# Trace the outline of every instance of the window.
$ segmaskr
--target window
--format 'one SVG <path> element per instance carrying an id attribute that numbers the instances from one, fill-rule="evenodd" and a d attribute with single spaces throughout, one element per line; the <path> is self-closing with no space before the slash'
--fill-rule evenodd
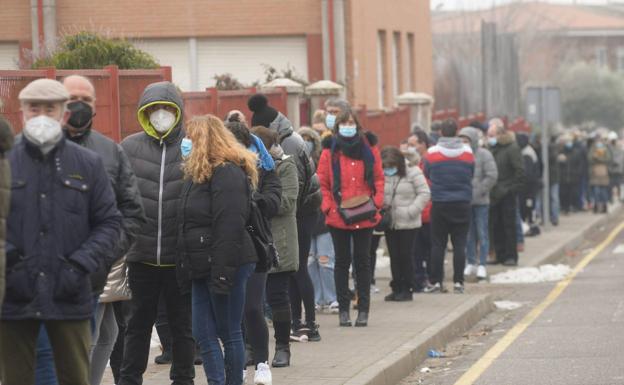
<path id="1" fill-rule="evenodd" d="M 407 62 L 407 69 L 406 86 L 408 90 L 414 92 L 416 91 L 414 71 L 415 61 L 414 35 L 413 33 L 412 33 L 408 33 L 407 36 L 408 53 Z"/>
<path id="2" fill-rule="evenodd" d="M 596 63 L 598 67 L 606 67 L 608 66 L 608 62 L 607 49 L 604 47 L 597 47 L 596 50 Z"/>
<path id="3" fill-rule="evenodd" d="M 619 47 L 617 51 L 617 71 L 620 72 L 624 72 L 624 47 Z"/>
<path id="4" fill-rule="evenodd" d="M 378 91 L 378 98 L 379 108 L 383 108 L 386 104 L 387 105 L 385 96 L 387 87 L 386 82 L 387 77 L 386 76 L 387 72 L 386 63 L 387 54 L 386 39 L 386 32 L 382 30 L 378 31 L 377 69 Z"/>
<path id="5" fill-rule="evenodd" d="M 394 32 L 393 36 L 392 55 L 392 69 L 393 97 L 395 97 L 401 93 L 402 89 L 402 61 L 401 40 L 401 36 L 400 32 Z"/>

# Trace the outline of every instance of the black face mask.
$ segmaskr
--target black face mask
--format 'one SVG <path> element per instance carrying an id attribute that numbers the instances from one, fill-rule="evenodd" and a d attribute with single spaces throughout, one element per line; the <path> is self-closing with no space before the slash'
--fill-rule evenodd
<path id="1" fill-rule="evenodd" d="M 69 118 L 67 123 L 73 128 L 78 131 L 83 132 L 90 128 L 93 116 L 93 110 L 91 106 L 86 103 L 82 101 L 76 101 L 68 104 L 67 107 L 71 114 Z"/>

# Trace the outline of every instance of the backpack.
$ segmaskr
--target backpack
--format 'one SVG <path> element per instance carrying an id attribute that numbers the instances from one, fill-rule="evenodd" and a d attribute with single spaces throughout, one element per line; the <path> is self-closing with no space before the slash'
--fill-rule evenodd
<path id="1" fill-rule="evenodd" d="M 258 259 L 255 272 L 266 272 L 279 265 L 279 255 L 273 241 L 270 220 L 262 214 L 262 212 L 250 193 L 249 212 L 249 217 L 247 223 L 246 228 L 252 239 Z M 249 185 L 251 192 L 251 183 Z"/>

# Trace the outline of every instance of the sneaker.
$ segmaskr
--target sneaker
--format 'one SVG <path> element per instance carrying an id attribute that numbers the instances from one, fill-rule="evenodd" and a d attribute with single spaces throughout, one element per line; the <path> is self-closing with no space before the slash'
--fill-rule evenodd
<path id="1" fill-rule="evenodd" d="M 242 379 L 243 377 L 243 383 L 245 383 L 247 375 L 247 370 L 245 369 L 243 369 L 243 374 Z"/>
<path id="2" fill-rule="evenodd" d="M 464 292 L 464 287 L 463 283 L 457 282 L 455 282 L 454 285 L 454 292 L 457 294 L 463 294 Z"/>
<path id="3" fill-rule="evenodd" d="M 291 332 L 290 339 L 291 341 L 302 342 L 308 342 L 308 334 L 310 330 L 310 329 L 302 325 L 298 325 L 300 326 L 293 326 L 293 330 Z"/>
<path id="4" fill-rule="evenodd" d="M 476 275 L 478 279 L 486 279 L 487 277 L 487 271 L 485 266 L 483 265 L 479 265 L 477 269 L 477 271 Z"/>
<path id="5" fill-rule="evenodd" d="M 272 376 L 270 368 L 267 361 L 267 363 L 259 363 L 255 371 L 254 380 L 254 385 L 272 385 Z"/>
<path id="6" fill-rule="evenodd" d="M 477 273 L 477 268 L 475 265 L 471 264 L 467 264 L 464 271 L 464 276 L 469 276 L 473 275 Z"/>
<path id="7" fill-rule="evenodd" d="M 430 284 L 423 289 L 423 292 L 426 293 L 433 293 L 440 292 L 442 291 L 440 283 L 435 283 L 434 285 Z"/>
<path id="8" fill-rule="evenodd" d="M 329 312 L 332 314 L 338 314 L 339 310 L 339 305 L 337 301 L 333 301 L 328 307 Z"/>
<path id="9" fill-rule="evenodd" d="M 374 285 L 371 285 L 371 292 L 372 294 L 376 294 L 380 292 L 380 289 Z"/>
<path id="10" fill-rule="evenodd" d="M 317 342 L 321 340 L 321 337 L 319 331 L 319 325 L 315 323 L 307 323 L 306 325 L 309 330 L 307 334 L 308 340 L 308 341 L 313 342 Z"/>

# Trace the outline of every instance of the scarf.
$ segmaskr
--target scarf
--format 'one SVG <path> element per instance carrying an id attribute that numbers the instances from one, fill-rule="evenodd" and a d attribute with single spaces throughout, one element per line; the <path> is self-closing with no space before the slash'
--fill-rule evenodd
<path id="1" fill-rule="evenodd" d="M 376 191 L 374 183 L 374 173 L 373 169 L 375 159 L 369 143 L 361 135 L 348 139 L 343 138 L 338 135 L 332 139 L 331 146 L 331 153 L 333 176 L 333 193 L 335 201 L 340 205 L 341 199 L 341 177 L 340 156 L 343 155 L 356 160 L 363 160 L 365 168 L 364 177 L 374 195 Z"/>
<path id="2" fill-rule="evenodd" d="M 251 134 L 252 143 L 248 149 L 258 155 L 258 166 L 263 169 L 269 171 L 273 170 L 275 168 L 275 164 L 273 159 L 271 155 L 270 155 L 261 139 L 255 135 Z"/>

